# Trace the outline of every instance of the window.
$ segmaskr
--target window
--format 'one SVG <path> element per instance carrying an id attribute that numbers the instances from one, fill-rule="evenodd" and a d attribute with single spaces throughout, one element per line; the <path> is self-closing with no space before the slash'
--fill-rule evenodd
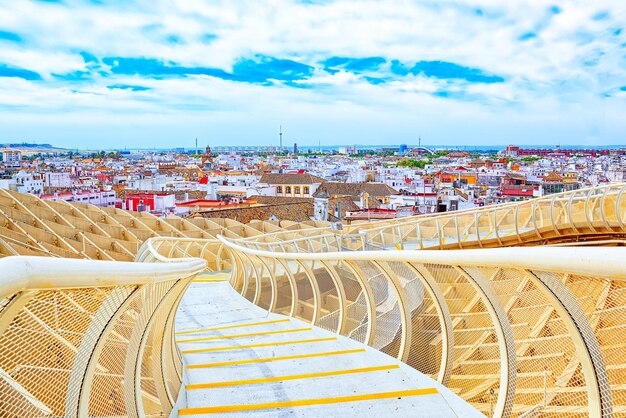
<path id="1" fill-rule="evenodd" d="M 294 188 L 294 192 L 297 196 L 298 195 L 301 193 L 301 187 L 299 186 L 295 186 Z"/>
<path id="2" fill-rule="evenodd" d="M 307 186 L 305 186 L 303 191 L 305 195 L 306 194 L 309 194 L 310 192 L 309 187 Z"/>
<path id="3" fill-rule="evenodd" d="M 286 186 L 285 189 L 286 194 L 291 194 L 291 186 Z"/>
<path id="4" fill-rule="evenodd" d="M 280 194 L 282 194 L 283 190 L 282 191 L 282 186 L 277 186 L 276 188 L 276 192 Z"/>

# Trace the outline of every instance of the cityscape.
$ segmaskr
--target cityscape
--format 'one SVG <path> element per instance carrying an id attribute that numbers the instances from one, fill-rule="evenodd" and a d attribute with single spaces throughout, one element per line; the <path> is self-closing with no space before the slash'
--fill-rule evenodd
<path id="1" fill-rule="evenodd" d="M 626 182 L 626 147 L 594 149 L 577 148 L 531 148 L 509 145 L 500 150 L 470 151 L 405 145 L 363 148 L 352 146 L 328 147 L 322 150 L 308 147 L 254 146 L 207 146 L 203 149 L 85 151 L 56 149 L 50 146 L 8 144 L 1 151 L 2 188 L 22 193 L 30 193 L 44 200 L 74 202 L 148 213 L 162 218 L 172 215 L 191 217 L 225 218 L 269 221 L 342 221 L 387 219 L 476 208 L 490 205 L 521 201 L 564 192 Z M 297 204 L 298 210 L 287 210 Z"/>
<path id="2" fill-rule="evenodd" d="M 626 2 L 610 0 L 197 0 L 0 0 L 0 418 L 272 418 L 449 418 L 626 418 Z"/>

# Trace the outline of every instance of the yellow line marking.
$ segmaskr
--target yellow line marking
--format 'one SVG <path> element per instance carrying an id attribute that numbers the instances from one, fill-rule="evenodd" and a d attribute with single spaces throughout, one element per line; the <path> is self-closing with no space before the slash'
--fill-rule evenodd
<path id="1" fill-rule="evenodd" d="M 257 336 L 268 335 L 280 334 L 285 333 L 290 333 L 306 331 L 310 331 L 313 329 L 309 327 L 310 328 L 301 328 L 271 331 L 255 333 L 241 334 L 218 336 L 198 338 L 183 340 L 177 340 L 176 343 L 183 343 L 194 342 L 209 341 L 238 338 Z"/>
<path id="2" fill-rule="evenodd" d="M 195 279 L 191 281 L 193 282 L 196 283 L 217 282 L 223 282 L 231 280 L 229 279 Z"/>
<path id="3" fill-rule="evenodd" d="M 324 398 L 297 400 L 256 404 L 232 405 L 208 407 L 179 409 L 179 416 L 185 416 L 203 414 L 220 413 L 244 411 L 281 408 L 301 406 L 321 405 L 361 401 L 368 401 L 380 399 L 396 398 L 427 395 L 433 395 L 438 394 L 437 388 L 424 388 L 411 390 L 365 394 L 328 398 Z"/>
<path id="4" fill-rule="evenodd" d="M 248 385 L 286 381 L 291 380 L 308 379 L 322 377 L 336 376 L 341 375 L 382 371 L 386 370 L 399 369 L 400 365 L 395 364 L 391 365 L 364 368 L 337 370 L 333 371 L 313 373 L 271 377 L 267 378 L 262 378 L 242 380 L 216 382 L 210 383 L 185 385 L 187 390 L 208 389 L 213 388 L 233 386 Z"/>
<path id="5" fill-rule="evenodd" d="M 247 323 L 235 325 L 222 326 L 209 328 L 184 331 L 176 332 L 175 335 L 181 335 L 197 333 L 227 329 L 240 328 L 261 325 L 280 323 L 285 322 L 289 322 L 291 319 L 280 319 L 278 320 L 274 320 L 257 322 Z"/>
<path id="6" fill-rule="evenodd" d="M 330 341 L 334 341 L 338 339 L 334 337 L 330 337 L 328 338 L 310 339 L 298 340 L 275 342 L 256 344 L 237 346 L 231 346 L 219 347 L 196 349 L 183 350 L 181 354 L 205 353 L 210 352 L 223 351 L 252 348 L 276 346 L 298 344 L 319 342 Z"/>
<path id="7" fill-rule="evenodd" d="M 261 358 L 241 360 L 213 363 L 187 365 L 186 369 L 207 368 L 227 366 L 247 364 L 268 362 L 315 357 L 321 357 L 337 355 L 350 354 L 365 352 L 365 349 L 353 349 L 351 350 L 346 350 L 327 352 L 323 352 L 277 357 Z"/>
<path id="8" fill-rule="evenodd" d="M 485 237 L 482 238 L 482 240 L 488 239 L 493 233 L 494 232 L 492 229 L 492 231 L 488 233 Z"/>
<path id="9" fill-rule="evenodd" d="M 464 242 L 469 239 L 470 235 L 468 233 L 462 240 L 462 242 Z"/>

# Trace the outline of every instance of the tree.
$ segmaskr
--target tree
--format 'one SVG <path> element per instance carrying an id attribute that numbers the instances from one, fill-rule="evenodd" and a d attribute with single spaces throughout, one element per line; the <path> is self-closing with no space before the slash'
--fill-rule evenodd
<path id="1" fill-rule="evenodd" d="M 411 159 L 400 160 L 396 165 L 399 166 L 404 167 L 419 168 L 423 169 L 427 163 L 426 161 L 419 161 Z"/>
<path id="2" fill-rule="evenodd" d="M 425 155 L 429 158 L 437 158 L 442 157 L 448 154 L 450 152 L 447 150 L 442 150 L 437 152 L 434 154 L 427 154 Z"/>

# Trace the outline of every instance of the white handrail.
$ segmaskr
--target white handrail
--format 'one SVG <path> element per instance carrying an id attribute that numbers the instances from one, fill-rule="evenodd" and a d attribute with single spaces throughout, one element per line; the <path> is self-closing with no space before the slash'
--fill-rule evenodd
<path id="1" fill-rule="evenodd" d="M 0 259 L 0 270 L 3 274 L 0 278 L 0 299 L 27 290 L 63 289 L 95 287 L 120 286 L 138 284 L 148 284 L 185 278 L 198 273 L 206 269 L 208 263 L 202 259 L 188 259 L 175 263 L 144 263 L 74 259 L 65 259 L 29 256 L 13 256 Z"/>
<path id="2" fill-rule="evenodd" d="M 397 251 L 364 251 L 342 252 L 304 253 L 275 252 L 255 249 L 239 245 L 221 236 L 217 236 L 225 245 L 238 251 L 258 256 L 294 260 L 361 260 L 392 261 L 446 265 L 458 265 L 484 267 L 514 266 L 519 268 L 584 275 L 601 276 L 614 279 L 626 280 L 626 249 L 618 247 L 577 248 L 571 247 L 527 247 L 457 250 Z"/>

